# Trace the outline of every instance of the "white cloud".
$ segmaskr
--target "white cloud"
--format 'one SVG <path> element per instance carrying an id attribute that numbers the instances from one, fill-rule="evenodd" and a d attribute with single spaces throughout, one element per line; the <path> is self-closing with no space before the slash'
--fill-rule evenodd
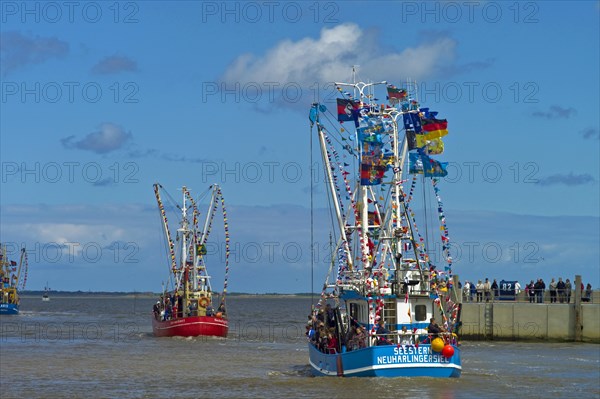
<path id="1" fill-rule="evenodd" d="M 61 139 L 63 146 L 67 148 L 73 148 L 90 151 L 101 154 L 107 153 L 119 149 L 128 141 L 132 138 L 132 134 L 130 132 L 126 132 L 122 127 L 112 123 L 104 123 L 100 125 L 99 131 L 93 132 L 88 134 L 82 139 L 75 141 L 75 136 L 71 136 Z"/>
<path id="2" fill-rule="evenodd" d="M 115 55 L 113 56 L 105 57 L 92 67 L 91 72 L 95 74 L 105 75 L 108 74 L 114 74 L 122 72 L 134 72 L 138 70 L 137 66 L 137 62 L 125 56 L 119 56 Z"/>
<path id="3" fill-rule="evenodd" d="M 58 59 L 66 57 L 69 52 L 69 44 L 54 37 L 28 36 L 15 31 L 5 31 L 0 36 L 0 49 L 2 70 L 3 76 L 30 65 L 41 64 L 54 58 Z"/>
<path id="4" fill-rule="evenodd" d="M 364 31 L 357 24 L 347 23 L 329 29 L 323 28 L 319 39 L 307 38 L 296 41 L 284 40 L 271 49 L 262 57 L 251 54 L 243 54 L 233 62 L 223 75 L 222 80 L 227 83 L 274 82 L 281 84 L 292 82 L 308 87 L 316 82 L 320 84 L 328 82 L 338 81 L 350 75 L 352 65 L 359 65 L 360 76 L 375 81 L 384 80 L 400 82 L 408 78 L 419 80 L 431 76 L 454 58 L 456 42 L 449 38 L 436 38 L 432 42 L 394 52 L 385 51 L 376 41 L 374 36 Z"/>

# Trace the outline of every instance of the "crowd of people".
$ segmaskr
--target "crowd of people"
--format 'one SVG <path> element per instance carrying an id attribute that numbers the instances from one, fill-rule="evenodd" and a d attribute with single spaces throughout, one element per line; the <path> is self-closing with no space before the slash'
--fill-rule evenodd
<path id="1" fill-rule="evenodd" d="M 343 336 L 338 336 L 336 328 L 337 323 L 336 314 L 328 303 L 324 308 L 322 308 L 315 314 L 308 315 L 308 320 L 306 326 L 306 335 L 313 345 L 321 352 L 331 354 L 338 353 L 344 349 L 350 351 L 364 348 L 368 346 L 367 337 L 367 333 L 364 326 L 354 320 L 350 320 L 350 324 L 347 333 Z M 416 334 L 415 331 L 409 331 L 406 326 L 402 326 L 401 330 L 393 332 L 389 331 L 383 318 L 378 318 L 371 345 L 414 345 L 421 342 L 428 343 L 434 338 L 446 333 L 445 329 L 436 323 L 435 318 L 431 318 L 425 336 Z"/>
<path id="2" fill-rule="evenodd" d="M 183 298 L 177 294 L 168 293 L 167 295 L 163 296 L 161 295 L 159 300 L 153 305 L 153 313 L 156 320 L 163 321 L 184 317 L 195 316 L 212 316 L 216 315 L 218 317 L 223 316 L 225 312 L 225 304 L 223 300 L 216 311 L 212 308 L 211 301 L 208 297 L 203 297 L 198 300 L 191 300 L 188 302 L 187 309 L 182 308 Z"/>
<path id="3" fill-rule="evenodd" d="M 500 298 L 500 288 L 495 278 L 491 283 L 487 277 L 483 282 L 479 279 L 477 283 L 465 281 L 464 285 L 459 282 L 459 287 L 462 291 L 463 299 L 464 302 L 488 302 L 492 300 Z M 553 277 L 548 286 L 548 290 L 550 303 L 570 303 L 575 287 L 568 278 L 564 281 L 560 276 L 557 281 Z M 546 292 L 546 285 L 541 277 L 537 281 L 531 280 L 524 288 L 525 299 L 532 303 L 544 303 L 544 296 Z M 583 302 L 592 302 L 592 287 L 589 282 L 585 287 L 581 282 L 581 297 Z M 519 282 L 515 281 L 507 291 L 512 293 L 513 298 L 503 296 L 503 299 L 516 299 L 523 289 Z"/>

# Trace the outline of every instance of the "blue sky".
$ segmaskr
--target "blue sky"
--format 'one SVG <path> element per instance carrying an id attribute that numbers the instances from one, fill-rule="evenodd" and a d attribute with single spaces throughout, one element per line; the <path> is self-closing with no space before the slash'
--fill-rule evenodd
<path id="1" fill-rule="evenodd" d="M 46 282 L 55 290 L 159 290 L 168 273 L 152 185 L 158 181 L 174 196 L 183 184 L 199 195 L 212 183 L 220 183 L 227 203 L 234 254 L 231 265 L 230 290 L 245 292 L 306 292 L 311 290 L 309 243 L 309 105 L 317 99 L 331 106 L 337 94 L 330 82 L 351 80 L 351 65 L 358 65 L 358 79 L 401 83 L 409 79 L 419 81 L 419 100 L 450 121 L 443 161 L 450 162 L 450 173 L 440 187 L 452 241 L 456 244 L 454 271 L 463 278 L 523 279 L 583 276 L 584 281 L 600 286 L 600 236 L 599 5 L 598 1 L 562 2 L 158 2 L 2 2 L 0 32 L 1 78 L 0 119 L 1 148 L 0 239 L 12 249 L 24 242 L 30 254 L 27 289 L 42 289 Z M 218 288 L 223 274 L 223 239 L 218 228 L 214 232 L 210 271 Z M 327 259 L 328 224 L 318 223 L 319 261 Z M 315 199 L 316 207 L 325 208 L 326 198 L 321 178 Z M 320 261 L 314 273 L 317 290 L 326 269 Z M 317 221 L 324 220 L 328 214 L 320 208 Z"/>

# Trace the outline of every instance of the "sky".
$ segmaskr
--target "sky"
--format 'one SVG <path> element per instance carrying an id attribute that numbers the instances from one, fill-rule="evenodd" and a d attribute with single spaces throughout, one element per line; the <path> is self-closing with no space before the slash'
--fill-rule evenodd
<path id="1" fill-rule="evenodd" d="M 328 262 L 329 230 L 325 184 L 319 177 L 314 182 L 316 249 L 311 267 L 310 234 L 310 128 L 307 115 L 314 100 L 332 107 L 338 94 L 331 82 L 352 80 L 352 66 L 356 66 L 358 81 L 416 82 L 419 101 L 450 121 L 441 161 L 449 162 L 449 174 L 439 183 L 454 253 L 454 272 L 463 280 L 490 278 L 525 281 L 581 275 L 584 282 L 600 287 L 600 100 L 600 3 L 596 1 L 467 2 L 355 1 L 293 2 L 158 2 L 40 2 L 2 1 L 0 19 L 0 240 L 14 258 L 22 245 L 28 252 L 27 289 L 114 291 L 159 291 L 168 274 L 168 265 L 152 183 L 158 182 L 176 199 L 184 185 L 198 196 L 216 182 L 223 188 L 231 237 L 229 292 L 319 292 Z M 218 217 L 209 242 L 208 268 L 217 291 L 224 277 L 224 235 Z"/>

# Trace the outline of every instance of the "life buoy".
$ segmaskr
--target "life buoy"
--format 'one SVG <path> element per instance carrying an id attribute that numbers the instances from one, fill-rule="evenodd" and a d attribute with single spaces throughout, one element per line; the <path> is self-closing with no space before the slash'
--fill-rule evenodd
<path id="1" fill-rule="evenodd" d="M 201 307 L 205 308 L 207 307 L 209 303 L 209 299 L 206 297 L 201 297 L 198 302 Z"/>

